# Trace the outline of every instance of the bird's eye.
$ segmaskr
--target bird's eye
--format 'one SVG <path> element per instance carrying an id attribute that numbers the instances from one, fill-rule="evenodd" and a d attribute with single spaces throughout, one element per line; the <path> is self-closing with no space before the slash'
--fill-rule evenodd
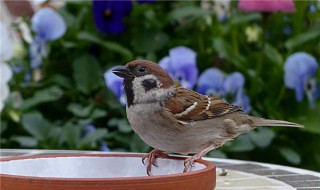
<path id="1" fill-rule="evenodd" d="M 139 66 L 138 70 L 140 73 L 144 73 L 146 71 L 146 67 L 142 67 L 144 66 L 140 67 Z"/>

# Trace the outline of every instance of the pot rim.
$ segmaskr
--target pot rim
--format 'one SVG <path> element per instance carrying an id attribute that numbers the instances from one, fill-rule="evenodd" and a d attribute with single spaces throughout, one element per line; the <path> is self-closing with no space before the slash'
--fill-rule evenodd
<path id="1" fill-rule="evenodd" d="M 194 162 L 196 162 L 205 165 L 205 168 L 200 170 L 183 173 L 173 174 L 154 176 L 127 177 L 103 178 L 73 178 L 51 177 L 45 177 L 23 176 L 7 174 L 0 174 L 0 179 L 2 180 L 5 178 L 9 179 L 26 180 L 31 180 L 34 182 L 41 181 L 41 182 L 45 181 L 49 181 L 58 183 L 62 183 L 69 182 L 69 183 L 76 182 L 92 182 L 117 183 L 121 182 L 130 183 L 133 181 L 136 183 L 140 182 L 145 184 L 146 180 L 151 181 L 156 181 L 160 180 L 169 181 L 175 179 L 180 179 L 191 178 L 198 175 L 203 175 L 206 173 L 215 171 L 216 167 L 212 162 L 206 161 L 201 159 Z M 109 154 L 51 154 L 43 155 L 23 156 L 19 156 L 7 158 L 1 158 L 0 162 L 5 162 L 17 160 L 21 160 L 43 158 L 48 158 L 71 157 L 134 157 L 141 158 L 146 154 L 130 153 L 113 153 Z M 165 156 L 160 157 L 164 159 L 185 160 L 185 157 Z"/>

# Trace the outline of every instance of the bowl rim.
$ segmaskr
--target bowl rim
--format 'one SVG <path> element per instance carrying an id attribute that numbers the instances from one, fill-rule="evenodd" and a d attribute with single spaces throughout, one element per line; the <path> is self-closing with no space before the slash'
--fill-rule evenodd
<path id="1" fill-rule="evenodd" d="M 67 182 L 102 182 L 109 183 L 130 182 L 134 181 L 135 183 L 139 183 L 139 182 L 143 183 L 147 180 L 153 181 L 162 180 L 169 181 L 174 179 L 185 178 L 191 178 L 194 176 L 211 172 L 215 172 L 216 166 L 211 162 L 204 160 L 200 159 L 194 162 L 205 165 L 205 168 L 195 171 L 184 173 L 173 174 L 153 176 L 126 177 L 104 178 L 73 178 L 51 177 L 45 177 L 25 176 L 6 174 L 0 173 L 0 181 L 5 179 L 27 180 L 31 180 L 35 182 L 39 181 L 43 182 L 44 181 L 53 181 L 58 183 Z M 100 154 L 85 154 L 79 153 L 81 154 L 52 154 L 40 155 L 20 156 L 5 158 L 0 158 L 0 162 L 5 162 L 17 160 L 21 160 L 43 158 L 48 158 L 71 157 L 132 157 L 141 158 L 146 154 L 132 153 L 122 153 Z M 172 156 L 163 156 L 159 158 L 165 159 L 184 160 L 186 157 Z"/>

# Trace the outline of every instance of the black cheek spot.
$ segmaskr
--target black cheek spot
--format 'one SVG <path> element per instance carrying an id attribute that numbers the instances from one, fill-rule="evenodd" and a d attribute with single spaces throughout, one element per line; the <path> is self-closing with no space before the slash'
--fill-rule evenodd
<path id="1" fill-rule="evenodd" d="M 129 108 L 132 104 L 133 105 L 134 98 L 134 94 L 133 89 L 132 81 L 127 79 L 124 79 L 124 89 L 126 94 L 127 100 L 127 104 Z"/>
<path id="2" fill-rule="evenodd" d="M 143 88 L 144 86 L 145 91 L 148 91 L 152 89 L 157 88 L 157 84 L 156 80 L 152 79 L 146 79 L 148 80 L 143 80 L 142 83 Z"/>

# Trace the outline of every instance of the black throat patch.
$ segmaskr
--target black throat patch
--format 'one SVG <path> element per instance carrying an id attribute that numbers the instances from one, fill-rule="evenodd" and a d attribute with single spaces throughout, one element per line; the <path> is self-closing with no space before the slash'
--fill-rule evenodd
<path id="1" fill-rule="evenodd" d="M 142 81 L 142 85 L 144 88 L 146 92 L 154 88 L 157 88 L 157 81 L 153 79 L 147 79 Z"/>
<path id="2" fill-rule="evenodd" d="M 130 79 L 124 79 L 124 88 L 127 100 L 127 105 L 129 108 L 132 104 L 133 106 L 134 97 L 134 93 L 132 87 L 133 89 L 132 80 Z"/>

